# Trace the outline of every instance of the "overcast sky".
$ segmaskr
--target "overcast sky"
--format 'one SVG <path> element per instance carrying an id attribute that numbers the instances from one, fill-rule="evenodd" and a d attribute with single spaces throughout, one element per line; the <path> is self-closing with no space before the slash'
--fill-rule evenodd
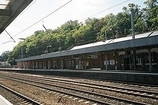
<path id="1" fill-rule="evenodd" d="M 20 42 L 19 38 L 25 38 L 33 34 L 35 31 L 40 30 L 45 30 L 42 26 L 43 23 L 47 29 L 55 29 L 70 20 L 77 20 L 80 22 L 84 22 L 85 19 L 94 17 L 96 18 L 100 18 L 110 13 L 117 14 L 117 13 L 122 11 L 122 6 L 126 6 L 130 3 L 134 3 L 140 5 L 141 7 L 145 6 L 143 4 L 143 2 L 147 0 L 73 0 L 68 4 L 59 10 L 42 20 L 41 20 L 42 18 L 46 16 L 57 9 L 58 8 L 66 3 L 71 0 L 33 0 L 33 1 L 6 29 L 10 34 L 16 41 L 16 43 L 10 42 L 11 41 L 12 41 L 5 31 L 0 35 L 0 55 L 5 51 L 10 51 Z M 41 21 L 36 24 L 32 27 L 23 32 L 22 31 L 38 21 L 39 21 L 40 19 Z M 110 8 L 114 6 L 116 6 L 114 8 Z M 96 15 L 93 15 L 97 13 L 100 13 Z M 103 12 L 100 11 L 105 11 Z M 4 42 L 9 42 L 7 43 Z"/>

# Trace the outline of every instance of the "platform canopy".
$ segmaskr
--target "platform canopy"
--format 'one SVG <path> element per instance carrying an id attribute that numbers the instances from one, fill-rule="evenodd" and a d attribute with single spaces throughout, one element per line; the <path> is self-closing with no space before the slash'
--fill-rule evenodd
<path id="1" fill-rule="evenodd" d="M 66 50 L 45 54 L 29 57 L 26 58 L 16 59 L 16 62 L 34 60 L 45 59 L 59 57 L 70 56 L 75 55 L 88 54 L 102 52 L 108 52 L 112 51 L 117 50 L 125 51 L 125 49 L 142 48 L 151 48 L 158 47 L 158 31 L 153 31 L 155 32 L 149 32 L 136 35 L 134 40 L 133 41 L 132 36 L 130 36 L 114 39 L 110 39 L 105 41 L 101 41 L 99 42 L 93 43 L 77 46 L 69 50 Z"/>
<path id="2" fill-rule="evenodd" d="M 11 23 L 26 7 L 34 0 L 0 0 L 0 34 L 4 31 L 9 24 L 11 24 Z"/>

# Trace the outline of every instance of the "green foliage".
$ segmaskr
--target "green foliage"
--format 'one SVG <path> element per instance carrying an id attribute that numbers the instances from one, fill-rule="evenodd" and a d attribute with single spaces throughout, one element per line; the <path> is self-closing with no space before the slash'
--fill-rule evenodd
<path id="1" fill-rule="evenodd" d="M 145 2 L 143 3 L 146 4 L 146 8 L 143 8 L 144 14 L 144 18 L 146 23 L 147 29 L 148 30 L 158 30 L 158 25 L 157 27 L 158 21 L 158 4 L 157 0 L 148 0 Z"/>
<path id="2" fill-rule="evenodd" d="M 44 54 L 46 50 L 49 50 L 49 52 L 54 52 L 59 51 L 59 47 L 61 47 L 63 51 L 64 50 L 71 48 L 73 46 L 92 42 L 99 41 L 121 37 L 126 36 L 131 34 L 131 25 L 130 12 L 131 8 L 134 9 L 134 15 L 135 33 L 140 33 L 153 30 L 158 30 L 158 11 L 157 0 L 148 0 L 144 3 L 147 5 L 146 8 L 142 8 L 142 9 L 137 5 L 132 3 L 127 6 L 128 7 L 123 7 L 123 12 L 121 12 L 115 15 L 111 13 L 100 19 L 93 18 L 89 18 L 84 22 L 86 23 L 79 23 L 77 20 L 73 21 L 72 20 L 68 21 L 56 29 L 53 30 L 51 29 L 45 31 L 43 30 L 39 30 L 29 37 L 24 41 L 19 43 L 10 53 L 9 56 L 9 62 L 10 60 L 13 65 L 14 63 L 14 59 L 21 58 L 21 56 L 23 51 L 23 57 L 33 56 L 37 55 Z M 0 59 L 2 59 L 1 55 Z"/>
<path id="3" fill-rule="evenodd" d="M 6 62 L 8 58 L 9 54 L 9 51 L 5 51 L 5 53 L 4 51 L 0 57 L 0 62 Z"/>

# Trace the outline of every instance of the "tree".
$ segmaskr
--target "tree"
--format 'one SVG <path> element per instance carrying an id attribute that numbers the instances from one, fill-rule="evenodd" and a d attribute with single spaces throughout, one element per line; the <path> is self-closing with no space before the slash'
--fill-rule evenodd
<path id="1" fill-rule="evenodd" d="M 145 13 L 144 16 L 145 20 L 148 30 L 157 30 L 158 28 L 157 23 L 158 25 L 158 14 L 157 16 L 158 12 L 158 5 L 157 7 L 158 3 L 157 0 L 148 0 L 145 2 L 143 3 L 146 4 L 146 8 L 143 9 Z"/>
<path id="2" fill-rule="evenodd" d="M 146 3 L 146 8 L 142 8 L 138 5 L 133 3 L 131 3 L 126 7 L 122 8 L 123 12 L 121 12 L 115 15 L 111 13 L 100 19 L 94 18 L 90 18 L 86 19 L 84 23 L 80 23 L 76 20 L 71 20 L 66 22 L 62 25 L 56 29 L 52 30 L 53 29 L 41 30 L 35 31 L 34 34 L 29 37 L 26 38 L 25 41 L 21 42 L 16 46 L 14 47 L 13 51 L 10 52 L 9 57 L 9 61 L 14 61 L 14 59 L 21 58 L 21 51 L 23 51 L 24 58 L 25 57 L 37 55 L 44 54 L 45 50 L 47 50 L 47 46 L 51 45 L 50 49 L 49 47 L 49 52 L 55 52 L 59 50 L 59 47 L 62 47 L 62 50 L 65 50 L 71 48 L 76 45 L 89 43 L 93 42 L 100 41 L 117 38 L 127 36 L 132 33 L 131 32 L 131 24 L 130 15 L 131 7 L 134 11 L 134 19 L 135 33 L 137 34 L 148 31 L 157 30 L 158 28 L 158 11 L 157 0 L 148 0 L 144 3 Z M 0 60 L 4 59 L 2 58 L 4 57 L 0 56 Z"/>
<path id="3" fill-rule="evenodd" d="M 0 62 L 4 62 L 8 61 L 10 51 L 9 53 L 9 51 L 5 51 L 5 53 L 4 51 L 0 57 Z"/>

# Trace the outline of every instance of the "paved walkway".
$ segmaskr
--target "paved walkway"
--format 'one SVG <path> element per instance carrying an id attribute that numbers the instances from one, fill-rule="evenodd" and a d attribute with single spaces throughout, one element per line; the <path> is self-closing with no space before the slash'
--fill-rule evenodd
<path id="1" fill-rule="evenodd" d="M 0 105 L 14 105 L 12 104 L 2 96 L 0 94 Z"/>

